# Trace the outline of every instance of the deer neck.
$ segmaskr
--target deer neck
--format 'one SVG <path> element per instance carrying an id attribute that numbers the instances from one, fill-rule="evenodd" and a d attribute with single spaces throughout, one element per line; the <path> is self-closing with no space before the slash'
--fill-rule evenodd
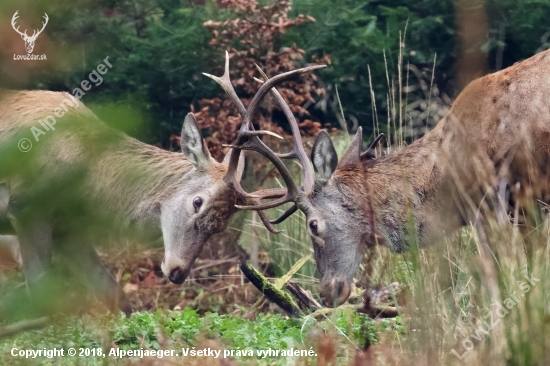
<path id="1" fill-rule="evenodd" d="M 152 224 L 156 226 L 160 220 L 160 207 L 161 203 L 176 194 L 184 185 L 187 178 L 186 176 L 192 169 L 191 163 L 180 153 L 170 152 L 138 141 L 125 135 L 121 140 L 104 152 L 91 169 L 90 176 L 89 188 L 95 201 L 100 201 L 102 208 L 122 219 L 125 224 L 134 223 L 141 225 Z"/>
<path id="2" fill-rule="evenodd" d="M 405 250 L 410 243 L 406 242 L 411 236 L 409 231 L 414 223 L 415 235 L 422 243 L 433 241 L 435 234 L 440 232 L 442 209 L 439 205 L 440 199 L 445 193 L 446 187 L 445 175 L 438 162 L 438 151 L 443 140 L 439 124 L 434 130 L 397 152 L 373 161 L 366 163 L 363 190 L 377 217 L 377 223 L 384 233 L 380 233 L 391 240 L 386 245 L 396 251 Z"/>

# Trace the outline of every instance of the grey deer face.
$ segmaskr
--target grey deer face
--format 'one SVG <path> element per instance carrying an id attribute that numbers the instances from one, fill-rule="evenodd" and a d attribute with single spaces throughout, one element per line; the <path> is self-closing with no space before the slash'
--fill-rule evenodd
<path id="1" fill-rule="evenodd" d="M 308 230 L 312 240 L 318 270 L 321 274 L 320 289 L 320 295 L 326 306 L 338 306 L 347 300 L 350 294 L 353 277 L 361 263 L 371 229 L 371 223 L 368 219 L 369 215 L 369 207 L 362 207 L 361 202 L 365 203 L 364 192 L 358 192 L 341 183 L 340 177 L 345 179 L 346 171 L 351 173 L 353 167 L 361 167 L 360 160 L 372 158 L 371 151 L 379 139 L 365 153 L 361 154 L 361 130 L 358 130 L 355 138 L 339 162 L 336 152 L 328 133 L 321 131 L 314 144 L 311 157 L 315 173 L 315 188 L 312 194 L 306 197 L 301 197 L 297 203 L 299 209 L 305 213 Z M 337 169 L 345 167 L 352 169 Z"/>
<path id="2" fill-rule="evenodd" d="M 290 153 L 276 154 L 266 147 L 254 146 L 255 150 L 267 157 L 277 168 L 287 187 L 284 196 L 266 203 L 240 207 L 246 209 L 259 211 L 279 206 L 288 202 L 295 203 L 278 218 L 267 223 L 277 224 L 283 221 L 299 209 L 306 215 L 307 225 L 313 244 L 317 267 L 321 275 L 321 297 L 326 306 L 337 306 L 346 301 L 350 294 L 353 277 L 361 262 L 363 255 L 364 244 L 376 242 L 373 229 L 373 211 L 369 206 L 364 204 L 369 202 L 366 192 L 361 188 L 360 173 L 364 166 L 360 161 L 372 159 L 374 155 L 374 149 L 383 135 L 378 136 L 366 152 L 361 153 L 362 129 L 358 129 L 357 134 L 339 162 L 335 149 L 327 132 L 322 130 L 314 144 L 311 157 L 313 169 L 303 147 L 299 127 L 292 113 L 280 95 L 275 91 L 275 97 L 283 108 L 292 128 L 294 146 Z M 298 160 L 302 166 L 304 176 L 302 186 L 297 186 L 281 158 L 293 158 Z M 270 190 L 262 190 L 255 193 L 262 197 L 272 197 Z"/>
<path id="3" fill-rule="evenodd" d="M 227 157 L 222 164 L 216 162 L 211 156 L 197 126 L 195 119 L 192 114 L 188 114 L 184 122 L 181 135 L 181 144 L 184 155 L 193 165 L 193 170 L 187 174 L 184 187 L 170 199 L 161 204 L 161 224 L 165 248 L 165 256 L 162 266 L 162 271 L 173 283 L 180 284 L 187 278 L 195 261 L 208 238 L 213 234 L 221 232 L 226 229 L 231 216 L 237 209 L 235 207 L 237 196 L 234 189 L 229 187 L 223 179 L 227 171 Z M 237 174 L 240 178 L 244 162 L 241 158 Z"/>
<path id="4" fill-rule="evenodd" d="M 321 131 L 313 147 L 312 153 L 313 169 L 304 150 L 299 126 L 290 108 L 278 91 L 274 87 L 271 91 L 289 122 L 294 142 L 292 150 L 286 153 L 276 153 L 260 141 L 254 138 L 259 132 L 245 129 L 250 125 L 249 120 L 254 113 L 248 112 L 240 105 L 241 114 L 245 117 L 239 135 L 251 137 L 248 141 L 238 138 L 233 148 L 241 150 L 253 150 L 260 153 L 270 160 L 281 175 L 286 187 L 276 192 L 270 189 L 258 190 L 248 197 L 257 199 L 243 205 L 238 205 L 240 209 L 253 210 L 257 211 L 265 226 L 271 231 L 275 231 L 271 225 L 281 223 L 299 209 L 305 213 L 309 230 L 313 243 L 318 270 L 321 274 L 321 295 L 325 304 L 329 306 L 337 306 L 349 298 L 353 276 L 357 270 L 362 259 L 362 244 L 373 243 L 373 228 L 368 219 L 373 216 L 373 210 L 361 205 L 369 201 L 362 189 L 350 188 L 360 186 L 358 169 L 362 169 L 361 160 L 374 158 L 373 150 L 383 135 L 378 136 L 367 151 L 361 154 L 362 129 L 358 128 L 357 134 L 339 163 L 335 150 L 327 132 Z M 251 111 L 258 106 L 258 98 L 274 86 L 276 79 L 286 77 L 293 73 L 301 73 L 324 67 L 324 65 L 317 65 L 276 76 L 264 83 L 250 104 Z M 302 184 L 298 186 L 282 159 L 297 159 L 304 170 Z M 281 216 L 273 220 L 268 220 L 263 211 L 290 202 L 294 203 Z M 231 99 L 237 99 L 229 80 L 228 59 L 226 65 L 226 72 L 222 78 L 211 77 L 224 87 Z M 275 198 L 268 202 L 261 202 L 261 199 Z M 353 184 L 349 185 L 340 183 L 351 180 Z"/>

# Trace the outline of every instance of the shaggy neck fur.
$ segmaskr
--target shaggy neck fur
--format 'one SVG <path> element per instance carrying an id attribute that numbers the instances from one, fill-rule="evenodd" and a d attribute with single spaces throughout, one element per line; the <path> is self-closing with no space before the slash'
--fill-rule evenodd
<path id="1" fill-rule="evenodd" d="M 28 195 L 29 190 L 45 201 L 40 201 L 43 214 L 49 215 L 47 208 L 54 210 L 65 205 L 70 209 L 82 207 L 82 197 L 86 197 L 86 204 L 99 215 L 108 211 L 113 218 L 124 223 L 135 223 L 158 222 L 160 204 L 180 190 L 193 171 L 193 166 L 181 153 L 169 152 L 141 142 L 107 126 L 79 101 L 64 93 L 44 91 L 0 91 L 0 153 L 0 163 L 7 159 L 6 163 L 15 160 L 17 164 L 0 164 L 0 184 L 5 184 L 15 199 Z M 67 110 L 64 116 L 56 119 L 55 130 L 48 131 L 37 141 L 33 141 L 32 128 L 44 129 L 41 122 L 57 108 L 63 108 Z M 22 137 L 31 139 L 33 146 L 29 153 L 19 152 L 16 142 Z M 222 164 L 216 164 L 208 174 L 214 179 L 221 178 L 225 172 Z M 39 192 L 51 192 L 46 195 Z"/>
<path id="2" fill-rule="evenodd" d="M 340 168 L 335 173 L 335 179 L 341 191 L 356 202 L 361 202 L 366 225 L 371 226 L 374 235 L 391 249 L 399 252 L 405 250 L 407 246 L 407 237 L 406 228 L 411 226 L 409 219 L 413 214 L 416 233 L 422 242 L 426 241 L 427 236 L 431 236 L 434 231 L 428 220 L 440 212 L 439 199 L 446 188 L 443 171 L 437 166 L 437 152 L 443 141 L 442 130 L 447 121 L 443 120 L 433 131 L 399 151 L 376 160 L 369 160 Z M 374 238 L 368 238 L 371 242 Z M 384 240 L 389 239 L 389 243 Z"/>
<path id="3" fill-rule="evenodd" d="M 90 170 L 90 180 L 91 198 L 95 201 L 99 201 L 106 210 L 124 218 L 125 222 L 141 222 L 157 221 L 160 214 L 160 204 L 177 193 L 185 183 L 187 174 L 193 169 L 191 163 L 185 159 L 182 153 L 169 152 L 140 142 L 125 136 L 120 142 L 109 148 Z"/>

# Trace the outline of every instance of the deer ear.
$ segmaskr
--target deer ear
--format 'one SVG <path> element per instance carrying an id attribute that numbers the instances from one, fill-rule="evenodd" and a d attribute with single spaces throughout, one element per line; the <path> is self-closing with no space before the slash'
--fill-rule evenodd
<path id="1" fill-rule="evenodd" d="M 196 120 L 193 114 L 189 113 L 186 117 L 183 124 L 181 135 L 181 144 L 182 150 L 186 158 L 198 169 L 204 169 L 210 167 L 211 163 L 211 157 L 206 144 L 198 128 Z"/>
<path id="2" fill-rule="evenodd" d="M 362 140 L 362 127 L 358 127 L 355 136 L 350 145 L 347 149 L 338 163 L 338 167 L 341 167 L 353 164 L 360 161 L 361 150 Z"/>
<path id="3" fill-rule="evenodd" d="M 328 181 L 336 169 L 338 162 L 337 154 L 334 148 L 333 144 L 327 131 L 325 130 L 321 130 L 314 143 L 312 150 L 311 159 L 316 173 L 315 180 L 322 182 Z"/>
<path id="4" fill-rule="evenodd" d="M 238 164 L 235 179 L 240 180 L 243 174 L 245 167 L 245 158 L 244 151 L 241 151 Z M 229 167 L 229 163 L 232 151 L 234 151 L 234 149 L 230 149 L 225 156 L 222 162 L 222 163 L 225 167 Z"/>

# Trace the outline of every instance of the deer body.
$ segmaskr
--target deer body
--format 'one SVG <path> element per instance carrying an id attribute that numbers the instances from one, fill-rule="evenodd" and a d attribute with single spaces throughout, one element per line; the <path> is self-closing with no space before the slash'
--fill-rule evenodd
<path id="1" fill-rule="evenodd" d="M 371 202 L 375 211 L 382 214 L 379 223 L 390 238 L 389 247 L 398 251 L 404 248 L 397 235 L 388 235 L 396 230 L 392 226 L 404 228 L 406 207 L 410 204 L 416 220 L 416 231 L 421 234 L 423 242 L 430 242 L 444 231 L 448 233 L 473 219 L 473 211 L 479 206 L 471 207 L 471 202 L 477 204 L 489 186 L 497 190 L 501 180 L 514 187 L 519 182 L 519 189 L 514 191 L 514 198 L 521 204 L 526 197 L 533 195 L 545 199 L 550 187 L 550 169 L 550 52 L 544 52 L 504 70 L 473 81 L 456 99 L 448 115 L 441 120 L 434 130 L 401 151 L 378 160 L 359 162 L 336 170 L 334 176 L 342 185 L 354 186 L 358 176 L 360 181 L 359 192 L 370 192 L 362 200 Z M 386 223 L 383 217 L 391 217 Z"/>
<path id="2" fill-rule="evenodd" d="M 129 307 L 110 275 L 100 267 L 92 243 L 114 229 L 135 235 L 136 230 L 150 238 L 162 234 L 165 244 L 165 260 L 162 267 L 174 282 L 182 283 L 207 238 L 214 232 L 222 231 L 234 211 L 235 195 L 222 180 L 227 168 L 211 159 L 194 121 L 186 119 L 182 140 L 188 159 L 183 154 L 166 151 L 138 141 L 105 125 L 79 101 L 64 93 L 41 91 L 0 92 L 0 190 L 1 195 L 0 212 L 9 210 L 20 242 L 23 266 L 28 282 L 37 282 L 46 271 L 51 257 L 52 245 L 69 258 L 76 274 L 101 286 L 101 296 L 113 306 L 117 303 L 128 313 Z M 54 130 L 33 143 L 32 151 L 24 152 L 17 150 L 17 141 L 24 137 L 32 137 L 30 129 L 66 100 L 67 114 L 58 120 Z M 204 213 L 200 207 L 209 200 L 209 194 L 220 199 Z M 201 196 L 200 205 L 192 201 Z"/>
<path id="3" fill-rule="evenodd" d="M 525 198 L 533 195 L 545 199 L 550 192 L 550 51 L 546 51 L 504 70 L 473 81 L 457 98 L 450 111 L 431 132 L 398 152 L 376 160 L 361 160 L 358 153 L 361 142 L 360 132 L 346 153 L 344 163 L 330 165 L 330 159 L 337 159 L 328 135 L 320 134 L 312 153 L 318 183 L 315 194 L 302 199 L 301 207 L 306 214 L 317 257 L 318 268 L 323 275 L 321 282 L 322 295 L 328 305 L 338 305 L 347 299 L 352 278 L 358 267 L 366 246 L 383 243 L 396 252 L 407 249 L 411 216 L 413 218 L 414 230 L 422 243 L 429 243 L 467 223 L 473 222 L 481 200 L 488 189 L 498 190 L 500 182 L 519 188 L 513 191 L 514 199 L 521 205 Z"/>
<path id="4" fill-rule="evenodd" d="M 262 198 L 288 199 L 288 195 L 279 188 L 258 194 L 244 192 L 240 184 L 245 162 L 239 149 L 231 149 L 222 164 L 212 159 L 192 113 L 188 114 L 183 124 L 181 138 L 182 154 L 165 151 L 140 142 L 104 125 L 81 103 L 68 94 L 42 91 L 0 92 L 0 194 L 4 195 L 4 204 L 0 203 L 0 211 L 6 211 L 5 197 L 10 195 L 7 209 L 12 217 L 20 244 L 24 271 L 28 282 L 36 282 L 46 270 L 52 250 L 52 241 L 67 256 L 74 272 L 90 282 L 100 285 L 102 297 L 129 312 L 129 306 L 109 274 L 97 266 L 98 259 L 91 244 L 107 227 L 126 228 L 125 232 L 132 232 L 139 228 L 148 233 L 162 233 L 165 249 L 162 271 L 173 283 L 182 284 L 207 239 L 226 228 L 230 218 L 240 205 L 255 203 Z M 265 82 L 251 101 L 247 110 L 237 96 L 229 79 L 229 57 L 226 52 L 225 74 L 220 78 L 208 75 L 221 85 L 238 107 L 243 119 L 235 145 L 268 149 L 258 137 L 262 135 L 276 135 L 269 131 L 253 130 L 252 119 L 263 97 L 271 90 L 276 94 L 275 85 L 287 78 L 325 66 L 312 66 L 278 75 Z M 27 153 L 22 151 L 17 142 L 30 137 L 33 126 L 43 125 L 45 116 L 61 108 L 66 112 L 44 136 L 40 136 Z M 301 143 L 289 155 L 305 157 Z M 270 231 L 275 231 L 261 211 L 259 216 Z M 292 119 L 293 134 L 299 139 L 298 124 Z M 283 103 L 286 116 L 292 116 L 291 110 Z"/>
<path id="5" fill-rule="evenodd" d="M 373 161 L 371 152 L 379 138 L 362 154 L 361 127 L 340 161 L 327 131 L 321 131 L 312 147 L 311 160 L 313 167 L 303 157 L 275 155 L 256 146 L 242 145 L 241 149 L 251 149 L 261 152 L 277 166 L 283 157 L 298 157 L 304 170 L 304 184 L 298 189 L 285 169 L 278 168 L 288 187 L 288 192 L 283 198 L 266 203 L 243 207 L 252 210 L 271 208 L 287 202 L 295 203 L 282 216 L 270 223 L 279 223 L 298 209 L 304 212 L 312 241 L 318 269 L 321 274 L 321 297 L 327 306 L 338 306 L 350 296 L 352 278 L 361 263 L 366 247 L 382 243 L 397 252 L 405 250 L 416 236 L 422 244 L 434 242 L 439 237 L 477 219 L 479 209 L 489 191 L 500 192 L 508 184 L 518 205 L 528 204 L 529 198 L 535 196 L 547 201 L 550 188 L 550 51 L 546 51 L 507 69 L 473 81 L 457 98 L 450 111 L 430 133 L 397 152 Z"/>

